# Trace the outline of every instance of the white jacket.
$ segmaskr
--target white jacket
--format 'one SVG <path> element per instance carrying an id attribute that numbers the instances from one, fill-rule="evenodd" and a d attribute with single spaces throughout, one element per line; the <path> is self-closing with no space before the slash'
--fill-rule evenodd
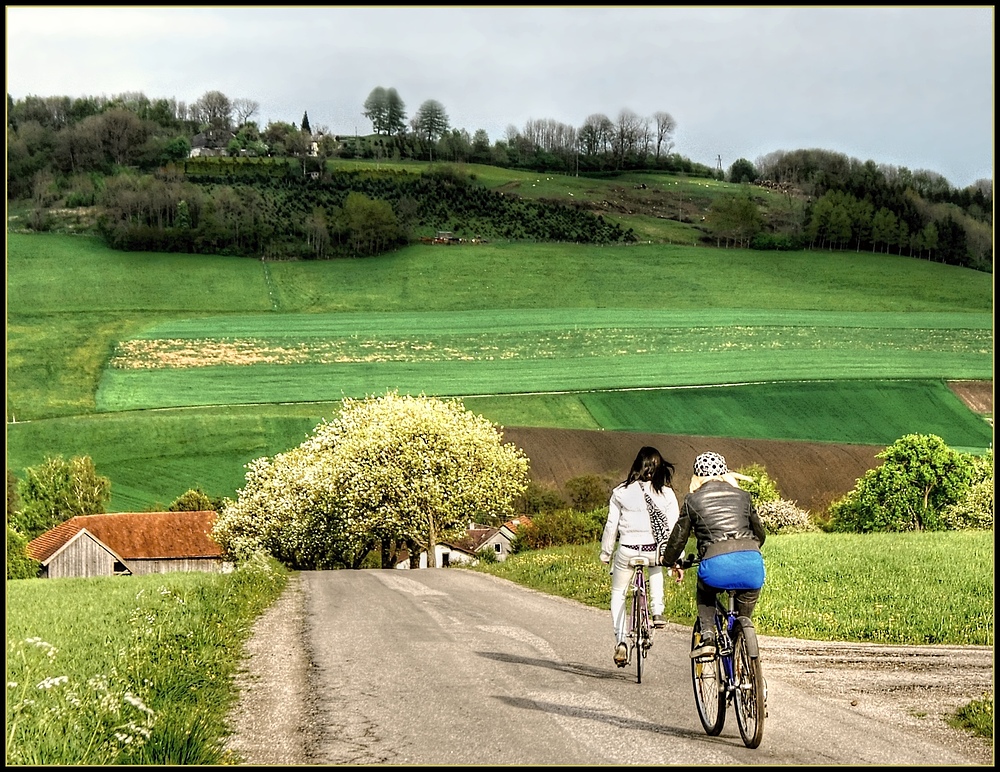
<path id="1" fill-rule="evenodd" d="M 654 544 L 656 540 L 653 534 L 644 494 L 649 493 L 653 501 L 666 517 L 668 534 L 679 518 L 679 505 L 674 491 L 668 485 L 659 493 L 655 492 L 648 481 L 636 481 L 626 487 L 623 483 L 615 487 L 610 497 L 608 517 L 601 540 L 601 560 L 607 563 L 615 547 L 616 540 L 623 544 L 636 545 Z"/>

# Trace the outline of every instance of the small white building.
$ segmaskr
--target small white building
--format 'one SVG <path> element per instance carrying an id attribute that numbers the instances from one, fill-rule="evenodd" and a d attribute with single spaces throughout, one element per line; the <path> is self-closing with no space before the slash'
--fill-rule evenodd
<path id="1" fill-rule="evenodd" d="M 454 542 L 440 542 L 435 545 L 435 566 L 444 567 L 457 564 L 473 564 L 478 561 L 478 554 L 485 549 L 492 550 L 498 561 L 504 561 L 510 553 L 512 544 L 519 526 L 531 521 L 524 515 L 507 521 L 499 527 L 494 527 L 470 523 L 464 538 Z M 399 559 L 395 568 L 406 569 L 410 567 L 409 555 L 405 551 Z M 418 567 L 427 568 L 427 552 L 421 551 Z"/>

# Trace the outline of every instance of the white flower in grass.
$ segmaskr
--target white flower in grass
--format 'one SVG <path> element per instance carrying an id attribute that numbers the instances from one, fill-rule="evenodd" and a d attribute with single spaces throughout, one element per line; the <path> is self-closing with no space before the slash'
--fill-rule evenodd
<path id="1" fill-rule="evenodd" d="M 68 676 L 59 676 L 55 677 L 48 677 L 35 686 L 38 689 L 49 689 L 67 682 L 68 680 Z"/>
<path id="2" fill-rule="evenodd" d="M 25 642 L 44 650 L 46 654 L 50 659 L 54 658 L 58 650 L 55 647 L 38 637 L 33 637 L 25 640 Z"/>
<path id="3" fill-rule="evenodd" d="M 126 692 L 123 698 L 124 700 L 135 707 L 151 716 L 154 715 L 154 711 L 145 705 L 142 699 L 130 692 Z"/>

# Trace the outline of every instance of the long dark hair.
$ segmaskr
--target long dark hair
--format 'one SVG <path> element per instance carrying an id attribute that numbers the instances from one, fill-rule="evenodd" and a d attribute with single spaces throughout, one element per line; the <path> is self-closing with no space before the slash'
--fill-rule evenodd
<path id="1" fill-rule="evenodd" d="M 673 464 L 665 460 L 656 448 L 649 446 L 643 446 L 639 451 L 622 486 L 627 486 L 638 480 L 651 482 L 652 486 L 657 493 L 661 492 L 664 487 L 671 484 L 674 468 Z"/>

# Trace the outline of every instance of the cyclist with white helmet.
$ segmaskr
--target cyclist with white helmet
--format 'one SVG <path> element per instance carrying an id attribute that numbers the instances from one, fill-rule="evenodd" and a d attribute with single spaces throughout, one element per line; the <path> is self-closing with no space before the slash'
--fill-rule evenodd
<path id="1" fill-rule="evenodd" d="M 765 532 L 749 493 L 739 488 L 739 479 L 751 479 L 729 470 L 724 457 L 714 452 L 705 452 L 695 459 L 690 489 L 680 509 L 679 517 L 660 555 L 660 564 L 669 566 L 681 558 L 691 532 L 695 534 L 699 559 L 696 598 L 702 634 L 700 643 L 696 644 L 691 653 L 692 658 L 713 655 L 715 651 L 714 629 L 715 599 L 719 591 L 730 589 L 739 590 L 735 595 L 737 614 L 750 618 L 765 580 L 765 570 L 760 548 L 765 540 Z"/>

